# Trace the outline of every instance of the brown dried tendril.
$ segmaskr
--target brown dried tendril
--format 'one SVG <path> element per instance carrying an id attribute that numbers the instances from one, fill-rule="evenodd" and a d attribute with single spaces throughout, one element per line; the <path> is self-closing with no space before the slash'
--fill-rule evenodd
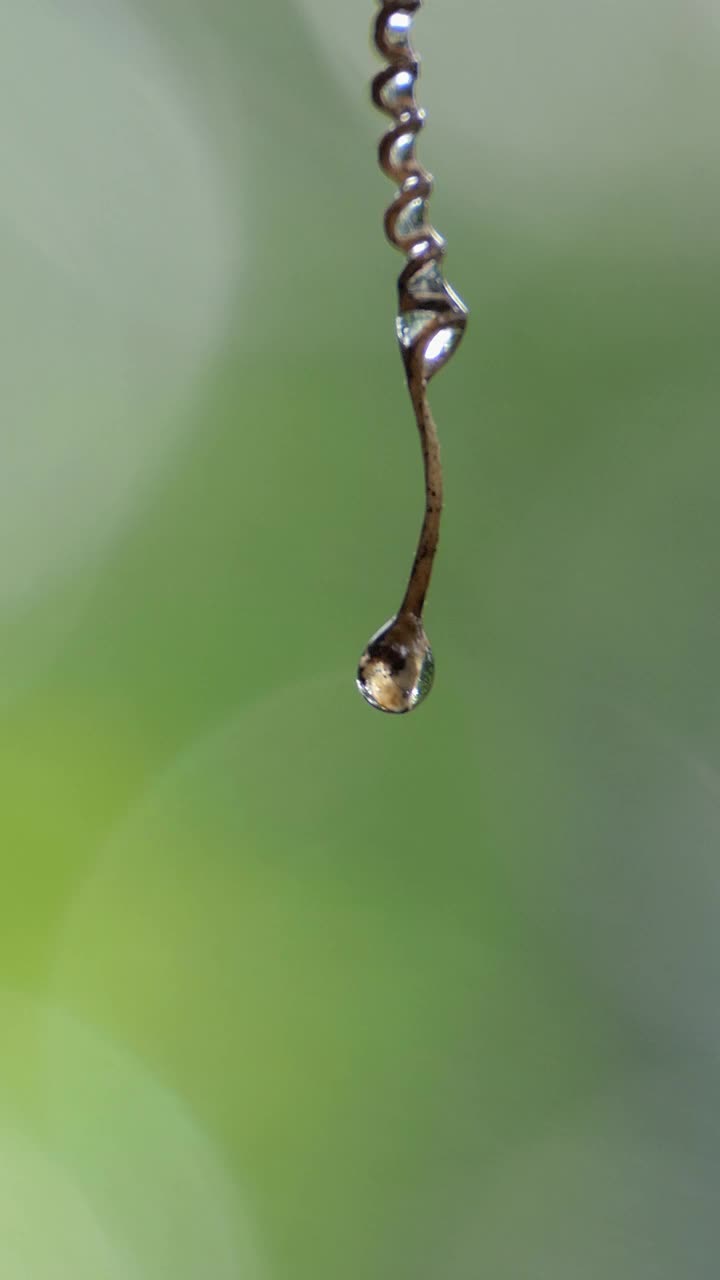
<path id="1" fill-rule="evenodd" d="M 419 70 L 418 59 L 410 43 L 413 21 L 422 1 L 383 2 L 374 24 L 374 42 L 386 65 L 372 81 L 372 97 L 376 107 L 392 119 L 392 125 L 379 144 L 379 164 L 386 175 L 398 184 L 398 190 L 384 217 L 386 237 L 407 259 L 398 281 L 397 332 L 411 400 L 421 440 L 425 481 L 425 514 L 408 584 L 398 613 L 372 638 L 359 664 L 357 684 L 368 703 L 381 710 L 400 714 L 411 710 L 423 699 L 431 687 L 434 668 L 432 653 L 422 625 L 422 615 L 438 543 L 442 501 L 442 473 L 437 432 L 427 399 L 427 385 L 455 351 L 466 328 L 468 309 L 443 277 L 444 241 L 428 220 L 427 207 L 434 180 L 416 159 L 416 139 L 426 120 L 414 97 Z"/>

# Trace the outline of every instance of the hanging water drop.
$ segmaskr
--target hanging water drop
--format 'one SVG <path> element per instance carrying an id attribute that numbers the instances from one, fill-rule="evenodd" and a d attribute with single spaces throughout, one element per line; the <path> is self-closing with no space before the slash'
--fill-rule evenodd
<path id="1" fill-rule="evenodd" d="M 359 664 L 357 682 L 359 690 L 371 706 L 390 714 L 403 714 L 413 709 L 425 699 L 431 688 L 434 674 L 434 662 L 432 652 L 420 619 L 408 614 L 402 614 L 389 621 L 371 640 Z"/>

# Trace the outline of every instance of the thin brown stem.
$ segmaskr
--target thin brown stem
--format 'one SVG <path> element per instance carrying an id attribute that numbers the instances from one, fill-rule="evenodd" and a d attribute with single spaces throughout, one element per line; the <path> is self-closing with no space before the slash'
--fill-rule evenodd
<path id="1" fill-rule="evenodd" d="M 427 381 L 423 373 L 422 360 L 415 360 L 408 369 L 408 387 L 420 436 L 424 468 L 425 490 L 425 512 L 412 569 L 400 611 L 421 618 L 424 605 L 431 578 L 439 537 L 443 498 L 443 478 L 438 435 L 427 397 Z"/>
<path id="2" fill-rule="evenodd" d="M 428 203 L 433 187 L 432 177 L 417 159 L 415 141 L 426 120 L 414 97 L 419 63 L 410 41 L 410 18 L 421 8 L 421 0 L 382 0 L 375 24 L 375 44 L 386 65 L 373 80 L 372 93 L 374 104 L 393 121 L 379 144 L 379 162 L 384 173 L 399 184 L 396 194 L 385 215 L 385 230 L 389 241 L 408 258 L 398 281 L 399 329 L 408 388 L 420 436 L 425 474 L 425 514 L 414 561 L 400 612 L 421 618 L 438 542 L 442 503 L 442 476 L 438 436 L 426 396 L 429 379 L 444 366 L 461 339 L 467 320 L 467 308 L 448 284 L 442 270 L 446 244 L 428 220 Z"/>
<path id="3" fill-rule="evenodd" d="M 374 708 L 396 714 L 408 712 L 425 699 L 432 683 L 434 667 L 433 653 L 423 627 L 422 616 L 438 544 L 443 500 L 443 483 L 438 435 L 427 397 L 428 381 L 446 364 L 464 335 L 468 309 L 447 282 L 442 269 L 446 243 L 429 222 L 428 205 L 434 182 L 416 157 L 416 139 L 426 119 L 414 96 L 419 64 L 411 42 L 412 19 L 420 8 L 422 0 L 382 0 L 375 22 L 375 46 L 386 64 L 372 82 L 373 103 L 392 121 L 379 145 L 379 162 L 384 173 L 397 183 L 397 191 L 383 219 L 388 240 L 407 258 L 399 279 L 397 329 L 410 397 L 421 441 L 425 483 L 425 511 L 412 569 L 399 612 L 371 638 L 359 662 L 357 683 L 361 693 Z"/>

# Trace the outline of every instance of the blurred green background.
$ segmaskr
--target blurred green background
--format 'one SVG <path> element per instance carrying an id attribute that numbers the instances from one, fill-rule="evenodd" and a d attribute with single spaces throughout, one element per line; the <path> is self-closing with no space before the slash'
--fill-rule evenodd
<path id="1" fill-rule="evenodd" d="M 422 508 L 420 454 L 392 335 L 398 257 L 382 242 L 381 213 L 393 193 L 374 163 L 381 122 L 368 105 L 370 3 L 242 0 L 3 0 L 0 48 L 2 405 L 0 447 L 0 1276 L 20 1280 L 674 1280 L 717 1276 L 720 1161 L 718 539 L 720 264 L 720 13 L 714 0 L 428 1 L 416 28 L 429 121 L 421 153 L 438 178 L 433 220 L 449 241 L 448 276 L 473 309 L 464 348 L 432 389 L 446 463 L 447 515 L 427 619 L 438 671 L 428 705 L 400 720 L 372 713 L 353 688 L 360 650 L 400 602 Z"/>

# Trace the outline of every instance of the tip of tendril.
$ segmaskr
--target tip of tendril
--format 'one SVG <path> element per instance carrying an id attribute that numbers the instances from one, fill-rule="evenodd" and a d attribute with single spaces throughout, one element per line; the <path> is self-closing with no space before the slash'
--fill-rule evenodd
<path id="1" fill-rule="evenodd" d="M 401 614 L 388 622 L 370 641 L 360 661 L 356 683 L 361 694 L 372 707 L 390 714 L 404 714 L 414 709 L 427 697 L 432 685 L 434 673 L 433 654 L 420 620 L 413 615 Z"/>

